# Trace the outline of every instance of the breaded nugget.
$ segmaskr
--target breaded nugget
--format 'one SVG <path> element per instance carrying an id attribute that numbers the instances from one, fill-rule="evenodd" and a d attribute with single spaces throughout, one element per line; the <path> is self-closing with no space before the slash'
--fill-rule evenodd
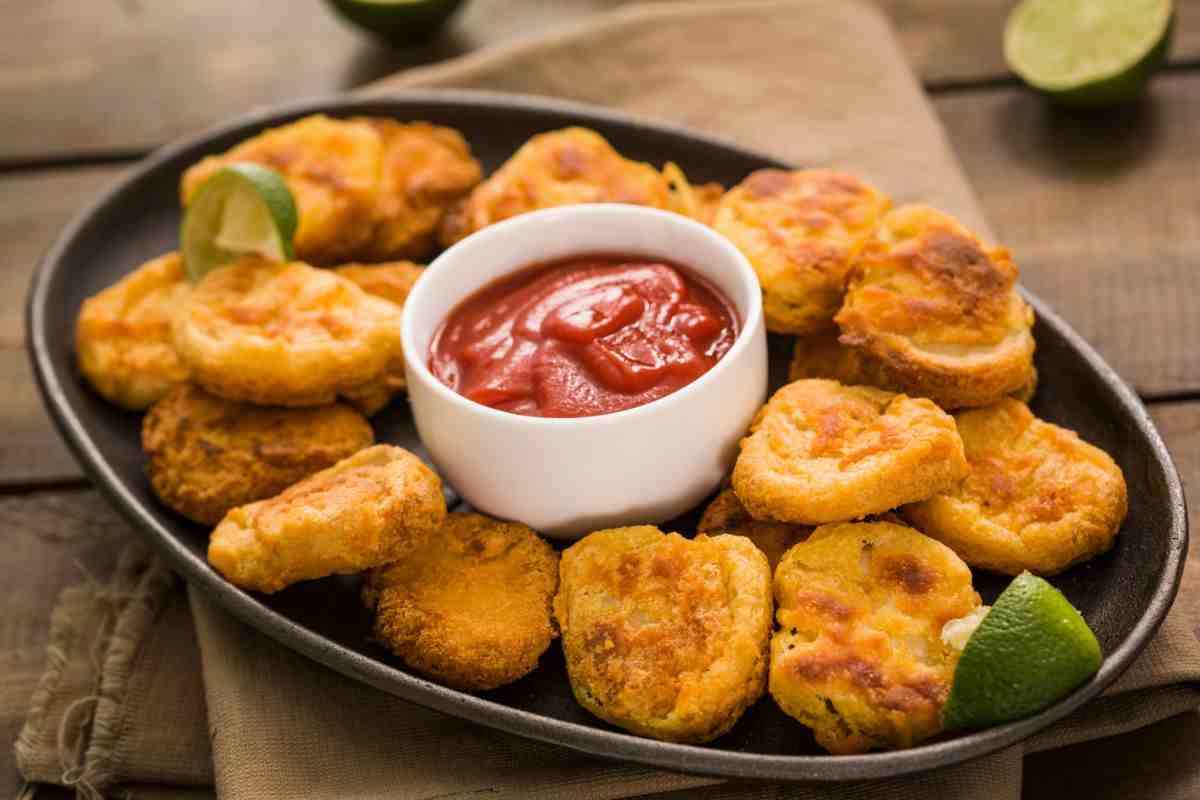
<path id="1" fill-rule="evenodd" d="M 130 410 L 141 410 L 153 404 L 174 386 L 187 378 L 188 370 L 178 357 L 172 343 L 171 328 L 173 317 L 191 289 L 184 275 L 182 259 L 178 253 L 172 252 L 147 262 L 112 286 L 89 298 L 82 305 L 77 320 L 75 335 L 76 356 L 80 371 L 98 393 L 111 402 Z"/>
<path id="2" fill-rule="evenodd" d="M 435 233 L 446 210 L 478 183 L 481 171 L 466 142 L 455 130 L 420 122 L 406 124 L 383 118 L 335 119 L 320 114 L 265 131 L 222 154 L 203 159 L 184 173 L 180 194 L 185 207 L 202 184 L 215 170 L 235 161 L 253 161 L 281 172 L 296 201 L 300 218 L 294 241 L 296 257 L 312 263 L 332 264 L 353 259 L 378 260 L 425 257 L 432 250 Z"/>
<path id="3" fill-rule="evenodd" d="M 1111 547 L 1127 512 L 1127 490 L 1122 471 L 1106 453 L 1080 439 L 1076 433 L 1036 418 L 1023 403 L 1009 398 L 989 407 L 962 412 L 956 416 L 971 472 L 956 486 L 929 499 L 903 508 L 901 513 L 918 528 L 949 546 L 970 565 L 1013 575 L 1025 570 L 1048 576 L 1104 552 Z"/>
<path id="4" fill-rule="evenodd" d="M 523 213 L 546 208 L 584 203 L 613 202 L 668 208 L 671 200 L 667 179 L 652 165 L 623 158 L 598 132 L 579 127 L 571 127 L 533 136 L 501 167 L 478 186 L 444 218 L 439 237 L 442 244 L 447 246 L 486 226 Z"/>
<path id="5" fill-rule="evenodd" d="M 336 273 L 351 280 L 368 293 L 392 302 L 399 308 L 406 302 L 408 294 L 425 267 L 408 261 L 399 261 L 375 265 L 349 264 L 336 268 Z M 406 389 L 405 365 L 402 349 L 397 351 L 381 379 L 343 393 L 343 398 L 365 414 L 371 416 L 386 407 L 394 396 Z"/>
<path id="6" fill-rule="evenodd" d="M 263 405 L 304 406 L 331 404 L 337 396 L 382 379 L 400 352 L 400 309 L 394 304 L 369 294 L 345 277 L 298 262 L 285 264 L 249 257 L 209 272 L 194 289 L 175 320 L 174 339 L 177 352 L 191 371 L 193 380 L 209 392 L 224 398 Z"/>
<path id="7" fill-rule="evenodd" d="M 1005 248 L 985 246 L 954 218 L 926 206 L 912 205 L 896 209 L 886 216 L 875 239 L 865 248 L 851 273 L 844 304 L 836 317 L 842 344 L 866 351 L 885 365 L 908 394 L 931 397 L 947 407 L 987 405 L 1029 384 L 1033 367 L 1034 341 L 1031 332 L 1034 314 L 1015 289 L 1018 271 Z"/>
<path id="8" fill-rule="evenodd" d="M 413 454 L 396 446 L 376 445 L 360 451 L 284 490 L 280 495 L 232 509 L 211 534 L 207 560 L 231 582 L 242 588 L 272 593 L 297 582 L 338 574 L 351 574 L 406 558 L 429 544 L 447 514 L 440 478 Z"/>
<path id="9" fill-rule="evenodd" d="M 552 618 L 552 604 L 558 583 L 558 553 L 525 525 L 493 519 L 477 513 L 450 513 L 430 544 L 406 559 L 371 570 L 363 589 L 363 601 L 374 614 L 375 637 L 417 672 L 450 687 L 471 691 L 485 691 L 513 682 L 532 671 L 557 634 Z"/>
<path id="10" fill-rule="evenodd" d="M 810 524 L 849 520 L 890 510 L 902 504 L 930 497 L 953 486 L 968 470 L 953 419 L 927 399 L 909 397 L 869 387 L 843 385 L 827 380 L 801 380 L 780 388 L 757 415 L 742 443 L 731 481 L 738 497 L 754 518 Z"/>
<path id="11" fill-rule="evenodd" d="M 801 334 L 833 327 L 832 319 L 842 304 L 846 276 L 856 255 L 869 240 L 891 202 L 880 190 L 850 175 L 829 170 L 788 171 L 765 169 L 756 171 L 724 195 L 714 219 L 713 227 L 732 241 L 746 256 L 758 275 L 763 291 L 763 308 L 768 331 Z"/>
<path id="12" fill-rule="evenodd" d="M 691 217 L 707 225 L 711 225 L 719 204 L 725 193 L 725 188 L 721 184 L 714 182 L 697 185 L 692 184 L 680 167 L 672 161 L 663 166 L 662 173 L 668 184 L 670 198 L 668 208 L 682 215 Z"/>
<path id="13" fill-rule="evenodd" d="M 769 691 L 784 712 L 811 728 L 819 745 L 836 754 L 908 747 L 939 732 L 941 709 L 949 694 L 960 651 L 941 639 L 945 623 L 971 615 L 981 604 L 971 585 L 971 571 L 950 549 L 908 527 L 885 522 L 833 524 L 819 527 L 807 541 L 790 549 L 775 572 L 774 584 L 778 628 L 772 637 Z"/>
<path id="14" fill-rule="evenodd" d="M 706 508 L 697 526 L 697 533 L 734 535 L 746 537 L 767 557 L 769 568 L 773 571 L 787 550 L 795 544 L 806 539 L 813 529 L 809 526 L 769 521 L 757 520 L 750 516 L 732 488 L 724 488 Z"/>
<path id="15" fill-rule="evenodd" d="M 706 743 L 731 729 L 743 712 L 763 694 L 771 620 L 770 573 L 765 556 L 744 537 L 699 535 L 693 541 L 646 526 L 603 530 L 587 536 L 563 552 L 555 612 L 562 634 L 569 679 L 577 701 L 595 716 L 638 734 L 668 741 Z"/>
<path id="16" fill-rule="evenodd" d="M 374 443 L 373 430 L 362 415 L 343 404 L 301 409 L 256 407 L 215 397 L 191 384 L 181 384 L 153 406 L 143 420 L 142 447 L 148 457 L 147 472 L 153 490 L 167 506 L 198 523 L 214 527 L 231 508 L 276 495 L 298 481 Z"/>

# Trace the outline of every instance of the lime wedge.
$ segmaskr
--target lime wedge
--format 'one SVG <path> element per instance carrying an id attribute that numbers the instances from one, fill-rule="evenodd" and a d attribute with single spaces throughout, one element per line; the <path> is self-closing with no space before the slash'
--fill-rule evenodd
<path id="1" fill-rule="evenodd" d="M 330 5 L 347 20 L 395 44 L 410 44 L 431 38 L 463 4 L 463 0 L 329 0 Z"/>
<path id="2" fill-rule="evenodd" d="M 293 197 L 282 176 L 274 170 L 252 163 L 242 162 L 226 166 L 215 172 L 199 188 L 186 210 L 181 231 L 181 245 L 186 274 L 195 283 L 214 268 L 248 254 L 257 254 L 280 262 L 292 259 L 292 242 L 298 223 L 298 214 Z"/>
<path id="3" fill-rule="evenodd" d="M 1103 660 L 1099 643 L 1081 615 L 1057 589 L 1041 578 L 1024 571 L 1011 582 L 969 636 L 956 669 L 951 691 L 943 712 L 943 724 L 948 730 L 981 728 L 1031 715 L 1055 703 L 1094 674 Z"/>
<path id="4" fill-rule="evenodd" d="M 1061 104 L 1078 107 L 1102 107 L 1123 103 L 1135 96 L 1153 72 L 1164 62 L 1173 26 L 1172 0 L 1025 0 L 1009 14 L 1004 36 L 1004 53 L 1009 66 L 1029 84 Z"/>

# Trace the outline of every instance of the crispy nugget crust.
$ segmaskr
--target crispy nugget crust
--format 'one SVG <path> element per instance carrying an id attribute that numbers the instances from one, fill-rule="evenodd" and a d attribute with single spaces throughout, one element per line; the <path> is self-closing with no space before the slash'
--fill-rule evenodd
<path id="1" fill-rule="evenodd" d="M 234 507 L 273 496 L 300 480 L 374 443 L 373 431 L 362 415 L 341 404 L 308 409 L 265 408 L 219 399 L 188 383 L 176 387 L 149 410 L 142 423 L 142 446 L 148 457 L 147 474 L 154 492 L 167 506 L 198 523 L 213 527 Z"/>
<path id="2" fill-rule="evenodd" d="M 187 378 L 188 370 L 178 357 L 172 343 L 171 328 L 173 317 L 191 289 L 184 275 L 182 260 L 178 253 L 172 252 L 147 262 L 112 286 L 85 300 L 77 318 L 75 337 L 76 356 L 80 371 L 98 393 L 111 402 L 130 410 L 142 410 L 157 401 L 173 387 Z"/>
<path id="3" fill-rule="evenodd" d="M 272 593 L 297 582 L 338 574 L 352 574 L 408 557 L 428 543 L 447 515 L 440 479 L 418 457 L 396 446 L 376 445 L 353 454 L 335 465 L 303 480 L 274 497 L 232 509 L 211 534 L 207 560 L 231 582 L 243 588 Z"/>
<path id="4" fill-rule="evenodd" d="M 769 568 L 773 571 L 787 550 L 810 535 L 813 530 L 811 526 L 756 520 L 748 513 L 732 488 L 724 488 L 705 509 L 697 527 L 697 532 L 711 535 L 722 534 L 742 536 L 748 539 L 767 557 Z"/>
<path id="5" fill-rule="evenodd" d="M 400 310 L 394 304 L 370 295 L 344 277 L 297 262 L 282 264 L 254 258 L 246 258 L 208 273 L 195 288 L 175 319 L 174 344 L 196 383 L 219 397 L 262 405 L 303 406 L 331 404 L 338 395 L 382 378 L 400 351 Z"/>
<path id="6" fill-rule="evenodd" d="M 486 226 L 523 213 L 546 208 L 584 203 L 613 202 L 668 208 L 671 200 L 667 179 L 651 165 L 623 158 L 599 133 L 585 128 L 572 127 L 533 136 L 507 161 L 446 215 L 439 234 L 441 245 L 448 246 Z"/>
<path id="7" fill-rule="evenodd" d="M 1013 575 L 1025 570 L 1049 576 L 1110 549 L 1127 512 L 1127 490 L 1122 471 L 1106 453 L 1080 439 L 1076 433 L 1036 418 L 1023 403 L 1008 399 L 986 408 L 959 413 L 957 419 L 971 473 L 957 486 L 928 500 L 905 507 L 901 512 L 912 524 L 952 548 L 970 565 Z"/>
<path id="8" fill-rule="evenodd" d="M 837 754 L 910 747 L 940 731 L 940 712 L 950 690 L 959 653 L 940 639 L 944 623 L 971 613 L 981 602 L 972 587 L 970 570 L 950 549 L 906 526 L 880 522 L 835 524 L 819 527 L 808 540 L 790 549 L 773 576 L 778 628 L 772 639 L 769 690 L 784 712 L 813 729 L 818 744 Z"/>
<path id="9" fill-rule="evenodd" d="M 891 211 L 884 219 L 875 239 L 865 248 L 850 275 L 845 301 L 835 319 L 842 332 L 841 343 L 865 351 L 886 365 L 889 374 L 909 394 L 934 398 L 951 408 L 986 405 L 1023 388 L 1032 378 L 1034 343 L 1032 335 L 1033 312 L 1016 291 L 1018 271 L 1005 248 L 983 246 L 979 239 L 952 217 L 925 206 L 911 205 Z"/>
<path id="10" fill-rule="evenodd" d="M 848 387 L 826 380 L 801 380 L 783 387 L 760 410 L 743 441 L 732 479 L 733 489 L 753 518 L 812 524 L 849 520 L 882 512 L 950 488 L 966 474 L 967 466 L 953 419 L 927 399 L 916 399 L 869 387 Z"/>
<path id="11" fill-rule="evenodd" d="M 890 205 L 890 200 L 876 188 L 852 176 L 829 170 L 790 171 L 759 169 L 723 196 L 712 226 L 739 247 L 755 269 L 763 289 L 763 307 L 768 330 L 780 333 L 809 333 L 832 327 L 832 320 L 841 305 L 846 277 L 856 256 L 870 238 Z"/>
<path id="12" fill-rule="evenodd" d="M 558 554 L 526 525 L 496 520 L 477 513 L 450 513 L 431 544 L 406 559 L 370 571 L 363 590 L 364 602 L 375 614 L 374 636 L 415 671 L 448 686 L 469 691 L 489 690 L 512 682 L 532 671 L 557 634 L 552 617 L 552 601 L 558 585 Z"/>
<path id="13" fill-rule="evenodd" d="M 594 715 L 634 733 L 668 741 L 702 743 L 724 734 L 763 692 L 767 662 L 766 649 L 771 626 L 770 575 L 765 556 L 743 537 L 699 535 L 693 541 L 646 526 L 605 530 L 588 535 L 563 553 L 555 612 L 560 626 L 570 682 L 577 701 Z"/>

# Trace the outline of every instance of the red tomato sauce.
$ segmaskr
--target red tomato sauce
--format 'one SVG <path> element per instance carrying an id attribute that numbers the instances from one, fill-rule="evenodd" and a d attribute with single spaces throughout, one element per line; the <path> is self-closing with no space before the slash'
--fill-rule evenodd
<path id="1" fill-rule="evenodd" d="M 528 268 L 486 286 L 456 306 L 434 333 L 428 361 L 433 375 L 456 392 L 482 405 L 517 414 L 546 417 L 580 417 L 611 413 L 639 406 L 670 394 L 699 378 L 722 358 L 736 339 L 740 324 L 736 311 L 714 286 L 685 268 L 661 261 L 605 256 L 587 256 Z"/>

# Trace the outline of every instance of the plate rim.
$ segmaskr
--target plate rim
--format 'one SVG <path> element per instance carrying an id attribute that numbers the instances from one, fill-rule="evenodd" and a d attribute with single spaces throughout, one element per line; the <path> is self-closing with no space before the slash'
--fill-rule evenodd
<path id="1" fill-rule="evenodd" d="M 180 154 L 217 137 L 309 113 L 345 113 L 394 104 L 398 113 L 410 104 L 572 114 L 582 123 L 597 122 L 648 130 L 723 148 L 756 160 L 781 162 L 723 138 L 579 103 L 538 96 L 474 90 L 416 89 L 361 96 L 333 95 L 259 108 L 159 148 L 128 170 L 68 224 L 36 266 L 27 293 L 25 313 L 26 347 L 42 399 L 61 435 L 91 481 L 126 520 L 148 537 L 176 571 L 241 621 L 261 631 L 284 646 L 345 675 L 413 703 L 512 734 L 608 758 L 699 775 L 832 782 L 893 777 L 963 762 L 1006 748 L 1061 719 L 1102 692 L 1130 666 L 1160 626 L 1178 592 L 1189 538 L 1185 495 L 1175 464 L 1141 399 L 1073 328 L 1033 294 L 1021 288 L 1039 318 L 1056 331 L 1116 395 L 1164 472 L 1169 513 L 1168 550 L 1161 577 L 1143 613 L 1123 642 L 1106 657 L 1097 675 L 1058 703 L 1032 717 L 908 749 L 856 755 L 778 755 L 725 750 L 664 742 L 540 715 L 439 685 L 349 649 L 299 625 L 223 579 L 164 526 L 145 513 L 91 439 L 79 414 L 69 403 L 55 371 L 46 322 L 48 291 L 68 247 L 91 219 L 120 200 L 129 188 Z"/>

